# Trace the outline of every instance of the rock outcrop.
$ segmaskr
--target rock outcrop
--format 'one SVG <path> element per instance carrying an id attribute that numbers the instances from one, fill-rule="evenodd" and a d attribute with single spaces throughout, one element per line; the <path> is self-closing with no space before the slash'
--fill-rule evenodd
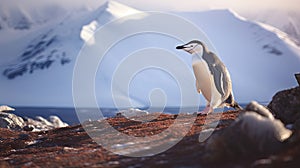
<path id="1" fill-rule="evenodd" d="M 284 147 L 285 143 L 283 142 L 290 137 L 292 133 L 290 130 L 286 129 L 284 125 L 281 121 L 274 118 L 269 110 L 264 107 L 256 102 L 252 102 L 246 107 L 245 111 L 240 114 L 233 124 L 223 130 L 218 132 L 211 137 L 207 142 L 206 148 L 207 150 L 207 160 L 212 161 L 218 160 L 225 156 L 229 159 L 245 158 L 254 155 L 258 156 L 260 155 L 262 156 L 277 152 Z"/>
<path id="2" fill-rule="evenodd" d="M 150 121 L 156 118 L 159 114 L 154 117 L 155 118 L 148 116 L 149 112 L 148 111 L 132 108 L 130 108 L 126 110 L 122 110 L 117 113 L 116 112 L 116 117 L 124 117 L 128 119 L 136 121 L 145 122 Z M 154 114 L 153 112 L 152 115 Z"/>
<path id="3" fill-rule="evenodd" d="M 61 120 L 59 117 L 55 116 L 50 116 L 48 120 L 40 116 L 38 116 L 34 119 L 30 118 L 26 118 L 26 125 L 30 128 L 32 128 L 32 131 L 41 131 L 50 130 L 55 128 L 59 128 L 69 126 L 68 124 L 62 121 Z"/>
<path id="4" fill-rule="evenodd" d="M 59 117 L 55 116 L 50 116 L 48 120 L 42 117 L 38 116 L 34 119 L 30 118 L 26 118 L 24 119 L 12 113 L 6 113 L 9 111 L 14 111 L 14 109 L 10 107 L 6 106 L 0 106 L 0 128 L 7 128 L 12 130 L 16 130 L 35 131 L 43 131 L 52 129 L 57 128 L 65 127 L 69 125 L 68 124 L 62 121 Z"/>
<path id="5" fill-rule="evenodd" d="M 2 105 L 1 107 L 0 105 L 0 112 L 6 112 L 15 111 L 15 109 L 6 105 Z"/>
<path id="6" fill-rule="evenodd" d="M 268 107 L 275 116 L 276 118 L 280 119 L 283 123 L 288 124 L 294 124 L 300 122 L 300 86 L 294 88 L 282 91 L 276 93 L 272 100 L 269 104 Z"/>
<path id="7" fill-rule="evenodd" d="M 6 128 L 14 130 L 22 130 L 25 125 L 26 125 L 23 119 L 23 118 L 20 117 L 15 115 L 15 114 L 10 113 L 0 112 L 0 127 L 2 128 Z"/>
<path id="8" fill-rule="evenodd" d="M 295 77 L 300 87 L 300 73 L 296 74 L 295 73 Z"/>
<path id="9" fill-rule="evenodd" d="M 119 111 L 116 115 L 118 117 L 122 116 L 127 118 L 131 118 L 139 116 L 147 115 L 150 113 L 148 112 L 147 111 L 133 108 L 128 108 L 130 109 L 124 110 Z"/>

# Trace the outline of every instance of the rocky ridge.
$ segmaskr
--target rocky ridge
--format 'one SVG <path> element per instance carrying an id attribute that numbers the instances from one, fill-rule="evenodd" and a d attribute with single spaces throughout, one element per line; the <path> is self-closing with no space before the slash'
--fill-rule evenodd
<path id="1" fill-rule="evenodd" d="M 14 111 L 14 109 L 8 106 L 0 106 L 0 128 L 7 128 L 12 130 L 21 131 L 21 130 L 28 131 L 36 131 L 34 132 L 49 130 L 51 129 L 64 127 L 68 126 L 68 124 L 62 121 L 59 117 L 55 116 L 50 116 L 48 120 L 40 116 L 38 116 L 34 119 L 26 117 L 27 118 L 23 118 L 12 113 L 10 113 L 10 111 Z"/>

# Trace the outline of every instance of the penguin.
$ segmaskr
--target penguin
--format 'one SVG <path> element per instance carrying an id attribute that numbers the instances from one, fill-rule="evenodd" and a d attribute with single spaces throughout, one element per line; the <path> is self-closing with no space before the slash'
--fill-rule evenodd
<path id="1" fill-rule="evenodd" d="M 182 45 L 176 47 L 176 49 L 185 51 L 192 55 L 192 65 L 194 73 L 196 80 L 196 87 L 199 94 L 202 93 L 207 102 L 205 109 L 200 113 L 204 114 L 208 114 L 212 112 L 216 108 L 221 108 L 225 106 L 228 107 L 232 107 L 237 110 L 242 110 L 242 108 L 234 99 L 232 88 L 232 84 L 229 72 L 224 64 L 217 56 L 217 55 L 210 51 L 208 49 L 204 43 L 198 40 L 192 40 L 186 44 Z"/>

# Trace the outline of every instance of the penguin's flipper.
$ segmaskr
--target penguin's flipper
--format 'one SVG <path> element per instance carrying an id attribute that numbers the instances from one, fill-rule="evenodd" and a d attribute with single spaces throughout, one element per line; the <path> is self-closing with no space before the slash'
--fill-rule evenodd
<path id="1" fill-rule="evenodd" d="M 229 76 L 229 73 L 225 66 L 222 64 L 215 64 L 217 65 L 213 65 L 211 69 L 212 69 L 213 75 L 213 79 L 215 83 L 215 85 L 218 91 L 222 96 L 223 97 L 225 97 L 229 95 L 231 90 L 231 80 Z"/>
<path id="2" fill-rule="evenodd" d="M 230 75 L 226 67 L 219 59 L 214 53 L 210 52 L 210 53 L 205 55 L 204 58 L 206 61 L 208 65 L 210 72 L 213 76 L 214 83 L 217 90 L 218 91 L 222 98 L 224 98 L 228 97 L 232 89 L 231 78 L 230 80 Z"/>

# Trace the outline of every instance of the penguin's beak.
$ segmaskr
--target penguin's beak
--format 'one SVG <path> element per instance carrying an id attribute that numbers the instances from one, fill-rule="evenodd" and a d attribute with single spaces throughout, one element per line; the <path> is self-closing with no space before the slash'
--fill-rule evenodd
<path id="1" fill-rule="evenodd" d="M 176 49 L 182 49 L 187 48 L 183 45 L 181 46 L 177 46 Z"/>

